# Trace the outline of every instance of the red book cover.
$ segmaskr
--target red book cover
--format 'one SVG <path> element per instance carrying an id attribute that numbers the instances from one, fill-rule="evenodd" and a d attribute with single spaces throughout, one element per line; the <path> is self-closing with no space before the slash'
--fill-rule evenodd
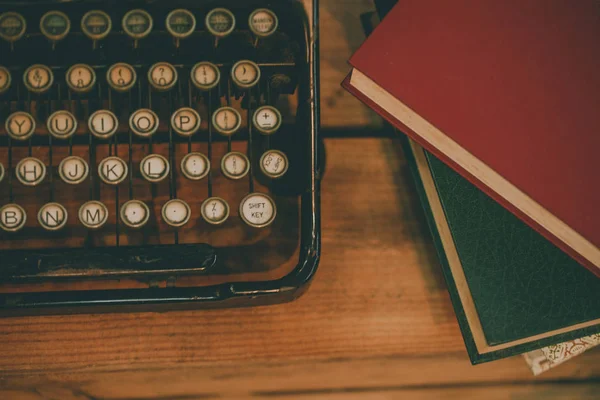
<path id="1" fill-rule="evenodd" d="M 354 69 L 343 85 L 411 137 L 440 158 L 578 261 L 600 276 L 600 0 L 479 1 L 473 0 L 438 1 L 401 0 L 349 61 Z"/>

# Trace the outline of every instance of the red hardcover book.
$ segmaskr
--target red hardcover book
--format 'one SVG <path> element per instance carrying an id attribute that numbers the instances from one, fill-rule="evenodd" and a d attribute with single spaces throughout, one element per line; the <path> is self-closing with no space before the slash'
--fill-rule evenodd
<path id="1" fill-rule="evenodd" d="M 350 60 L 353 69 L 342 85 L 424 147 L 433 153 L 590 270 L 600 277 L 600 0 L 520 0 L 498 1 L 457 0 L 451 1 L 400 0 Z"/>

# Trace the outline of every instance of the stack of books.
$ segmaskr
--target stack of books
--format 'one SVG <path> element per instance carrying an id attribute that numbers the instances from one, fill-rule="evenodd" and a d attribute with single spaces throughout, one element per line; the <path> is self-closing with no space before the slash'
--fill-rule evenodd
<path id="1" fill-rule="evenodd" d="M 435 2 L 420 0 L 399 0 L 349 61 L 353 68 L 342 85 L 405 134 L 405 154 L 411 165 L 432 232 L 451 297 L 471 361 L 477 364 L 522 353 L 536 374 L 600 343 L 600 3 L 596 0 L 480 1 Z"/>

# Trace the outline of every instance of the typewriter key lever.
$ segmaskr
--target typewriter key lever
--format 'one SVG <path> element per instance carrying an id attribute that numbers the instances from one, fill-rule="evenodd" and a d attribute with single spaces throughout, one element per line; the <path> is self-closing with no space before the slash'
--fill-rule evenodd
<path id="1" fill-rule="evenodd" d="M 140 9 L 136 9 L 130 11 L 125 14 L 122 20 L 122 26 L 125 33 L 134 40 L 134 48 L 138 48 L 138 40 L 142 39 L 148 36 L 152 30 L 153 26 L 153 17 L 147 12 Z"/>
<path id="2" fill-rule="evenodd" d="M 43 15 L 40 21 L 40 30 L 44 36 L 46 36 L 52 43 L 53 51 L 57 42 L 65 38 L 69 33 L 71 26 L 70 20 L 67 15 L 59 11 L 50 11 Z"/>
<path id="3" fill-rule="evenodd" d="M 180 44 L 180 40 L 188 37 L 193 34 L 196 27 L 196 19 L 193 13 L 184 9 L 177 9 L 172 11 L 167 15 L 165 23 L 167 29 L 173 37 L 175 41 L 175 46 L 178 48 Z"/>
<path id="4" fill-rule="evenodd" d="M 90 10 L 82 17 L 81 24 L 81 30 L 87 37 L 93 40 L 93 49 L 96 49 L 97 41 L 101 40 L 108 36 L 112 28 L 112 21 L 109 15 L 103 11 L 97 10 Z"/>
<path id="5" fill-rule="evenodd" d="M 25 34 L 27 25 L 25 18 L 21 14 L 14 12 L 6 12 L 1 14 L 0 15 L 0 37 L 4 40 L 9 42 L 11 47 L 11 51 L 14 50 L 14 43 L 18 40 Z"/>

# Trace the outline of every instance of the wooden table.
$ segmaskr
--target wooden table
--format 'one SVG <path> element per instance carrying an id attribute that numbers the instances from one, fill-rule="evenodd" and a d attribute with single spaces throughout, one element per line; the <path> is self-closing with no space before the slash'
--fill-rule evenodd
<path id="1" fill-rule="evenodd" d="M 400 146 L 394 139 L 364 138 L 327 139 L 328 167 L 323 183 L 323 251 L 320 269 L 309 291 L 294 303 L 246 309 L 127 314 L 63 316 L 0 319 L 0 399 L 180 399 L 278 397 L 301 399 L 430 398 L 597 398 L 600 388 L 600 351 L 591 351 L 534 380 L 520 356 L 474 367 L 470 365 L 418 200 Z M 382 122 L 338 87 L 347 70 L 345 60 L 362 40 L 357 15 L 373 7 L 368 0 L 323 0 L 323 23 L 322 66 L 323 127 L 361 127 L 366 135 L 377 130 Z"/>

